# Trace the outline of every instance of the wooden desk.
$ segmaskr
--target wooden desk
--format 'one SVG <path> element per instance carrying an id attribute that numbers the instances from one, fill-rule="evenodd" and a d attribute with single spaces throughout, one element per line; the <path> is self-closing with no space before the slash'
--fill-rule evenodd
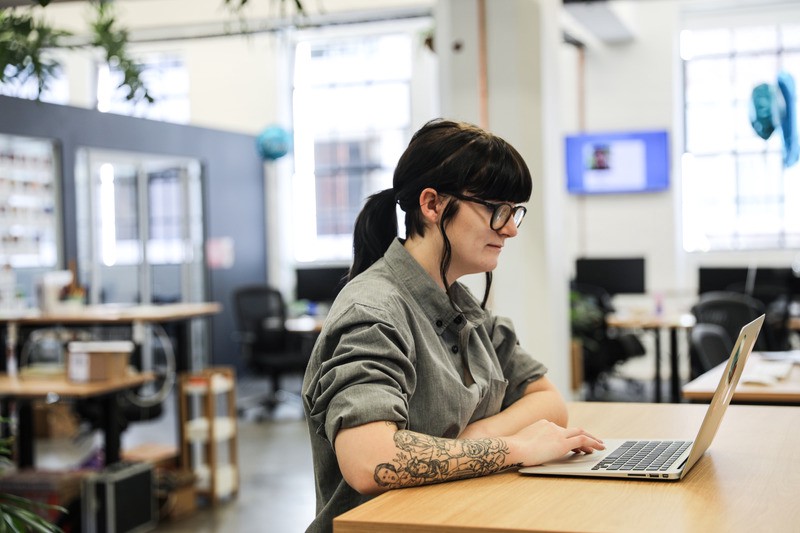
<path id="1" fill-rule="evenodd" d="M 198 303 L 182 303 L 151 305 L 106 304 L 66 307 L 53 312 L 44 313 L 38 310 L 28 310 L 7 314 L 0 314 L 0 323 L 15 323 L 20 326 L 64 324 L 77 325 L 141 323 L 154 322 L 168 322 L 215 314 L 221 312 L 221 304 L 214 302 L 200 302 Z"/>
<path id="2" fill-rule="evenodd" d="M 747 383 L 744 379 L 738 384 L 732 398 L 732 402 L 743 403 L 800 404 L 800 366 L 794 364 L 791 373 L 787 377 L 769 385 Z M 709 402 L 715 391 L 727 361 L 715 367 L 683 386 L 682 391 L 684 398 L 693 401 Z M 753 352 L 747 362 L 748 366 L 760 363 L 760 358 L 757 352 Z"/>
<path id="3" fill-rule="evenodd" d="M 130 374 L 122 379 L 84 383 L 74 383 L 62 378 L 40 379 L 16 377 L 12 378 L 5 374 L 0 374 L 0 396 L 6 404 L 8 400 L 16 400 L 19 422 L 17 444 L 17 464 L 21 467 L 34 466 L 33 417 L 31 402 L 36 399 L 42 399 L 54 394 L 62 398 L 101 398 L 103 402 L 103 424 L 105 460 L 106 464 L 112 464 L 120 460 L 120 431 L 117 418 L 118 410 L 117 394 L 128 389 L 134 388 L 154 379 L 153 373 Z"/>
<path id="4" fill-rule="evenodd" d="M 710 449 L 682 481 L 670 482 L 530 477 L 511 472 L 486 477 L 428 486 L 390 491 L 334 519 L 334 532 L 339 533 L 378 531 L 385 533 L 414 531 L 437 532 L 474 531 L 502 532 L 521 531 L 572 532 L 713 532 L 796 531 L 800 520 L 800 507 L 796 502 L 796 490 L 800 480 L 800 461 L 787 459 L 787 450 L 793 450 L 800 422 L 800 408 L 788 407 L 732 405 L 729 410 Z M 679 404 L 574 403 L 569 405 L 572 425 L 582 426 L 603 437 L 632 437 L 651 438 L 694 437 L 706 410 L 705 405 Z"/>
<path id="5" fill-rule="evenodd" d="M 189 339 L 188 320 L 219 313 L 223 307 L 217 302 L 200 302 L 151 305 L 105 304 L 74 307 L 65 307 L 54 312 L 43 313 L 38 310 L 27 310 L 6 314 L 0 314 L 0 324 L 6 324 L 6 341 L 16 342 L 17 331 L 19 327 L 53 326 L 57 325 L 72 326 L 101 325 L 141 325 L 149 323 L 158 323 L 175 322 L 178 326 L 177 345 L 175 349 L 177 371 L 191 370 L 190 343 Z"/>
<path id="6" fill-rule="evenodd" d="M 670 401 L 676 403 L 680 401 L 680 387 L 679 356 L 677 335 L 679 330 L 690 330 L 695 322 L 695 318 L 690 314 L 669 315 L 663 316 L 630 314 L 632 315 L 608 315 L 607 324 L 612 327 L 623 329 L 641 329 L 653 332 L 655 341 L 655 361 L 654 398 L 655 402 L 662 402 L 661 381 L 661 357 L 662 353 L 660 332 L 668 329 L 670 337 L 669 348 L 670 370 Z"/>

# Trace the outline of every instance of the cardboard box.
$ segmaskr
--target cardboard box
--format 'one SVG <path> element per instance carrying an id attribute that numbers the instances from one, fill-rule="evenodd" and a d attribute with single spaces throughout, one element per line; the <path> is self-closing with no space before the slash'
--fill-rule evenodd
<path id="1" fill-rule="evenodd" d="M 72 405 L 63 402 L 48 404 L 44 401 L 38 400 L 33 402 L 33 416 L 34 438 L 73 438 L 78 434 L 80 421 L 75 413 L 73 412 Z"/>
<path id="2" fill-rule="evenodd" d="M 197 492 L 195 486 L 196 478 L 190 470 L 158 469 L 157 474 L 158 494 L 159 498 L 161 517 L 166 520 L 178 520 L 194 514 L 197 510 Z"/>
<path id="3" fill-rule="evenodd" d="M 130 356 L 135 347 L 132 341 L 91 341 L 89 342 L 72 342 L 68 343 L 67 364 L 67 376 L 70 381 L 79 382 L 84 382 L 119 379 L 125 377 Z"/>
<path id="4" fill-rule="evenodd" d="M 178 460 L 178 450 L 177 446 L 158 443 L 144 443 L 132 448 L 122 451 L 121 456 L 123 461 L 132 462 L 147 462 L 153 465 L 157 469 L 173 469 L 177 466 Z"/>

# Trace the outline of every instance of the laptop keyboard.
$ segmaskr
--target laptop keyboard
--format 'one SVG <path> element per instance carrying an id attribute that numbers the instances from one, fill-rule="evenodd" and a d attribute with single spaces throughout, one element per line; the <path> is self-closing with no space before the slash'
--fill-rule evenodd
<path id="1" fill-rule="evenodd" d="M 691 441 L 627 441 L 596 464 L 592 469 L 597 470 L 624 471 L 666 471 L 692 443 Z"/>

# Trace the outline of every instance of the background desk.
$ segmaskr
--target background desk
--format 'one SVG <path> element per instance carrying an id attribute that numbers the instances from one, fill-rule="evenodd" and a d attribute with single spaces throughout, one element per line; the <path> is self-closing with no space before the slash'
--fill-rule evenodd
<path id="1" fill-rule="evenodd" d="M 98 397 L 103 398 L 103 422 L 105 461 L 107 465 L 120 461 L 120 434 L 117 416 L 117 393 L 142 385 L 154 378 L 149 372 L 127 376 L 121 379 L 86 383 L 74 383 L 62 378 L 54 379 L 12 378 L 4 374 L 0 375 L 0 397 L 5 403 L 12 399 L 17 401 L 18 420 L 17 451 L 17 464 L 21 467 L 29 467 L 35 464 L 33 434 L 33 414 L 31 404 L 32 400 L 45 398 L 50 394 L 55 394 L 62 398 L 71 398 L 76 399 Z"/>
<path id="2" fill-rule="evenodd" d="M 731 401 L 743 403 L 763 403 L 800 405 L 800 366 L 795 364 L 787 377 L 773 384 L 768 385 L 754 384 L 741 381 L 737 386 Z M 727 361 L 715 367 L 683 386 L 682 391 L 684 398 L 694 401 L 709 402 L 713 395 L 726 365 Z M 757 361 L 757 353 L 753 353 L 748 360 L 747 365 Z"/>
<path id="3" fill-rule="evenodd" d="M 0 324 L 6 324 L 6 339 L 9 339 L 9 329 L 14 327 L 39 326 L 77 326 L 100 325 L 112 326 L 117 325 L 138 325 L 150 323 L 158 323 L 175 322 L 178 327 L 175 350 L 176 358 L 176 369 L 180 371 L 191 370 L 191 361 L 189 332 L 188 323 L 190 319 L 217 314 L 222 310 L 221 304 L 214 302 L 200 302 L 198 303 L 181 303 L 157 305 L 119 305 L 113 304 L 91 305 L 65 309 L 54 312 L 43 313 L 37 310 L 22 311 L 11 315 L 0 315 Z"/>
<path id="4" fill-rule="evenodd" d="M 660 334 L 662 330 L 668 330 L 670 335 L 669 349 L 670 371 L 670 402 L 680 402 L 680 382 L 678 341 L 677 336 L 679 330 L 690 330 L 696 321 L 691 314 L 685 314 L 664 316 L 632 315 L 611 315 L 607 317 L 607 325 L 622 329 L 641 329 L 653 332 L 655 341 L 655 357 L 654 402 L 662 402 L 661 381 L 661 358 L 662 352 Z"/>
<path id="5" fill-rule="evenodd" d="M 800 408 L 733 405 L 729 409 L 709 450 L 684 479 L 677 482 L 530 477 L 511 472 L 480 478 L 390 491 L 334 519 L 334 532 L 339 533 L 378 531 L 387 533 L 415 531 L 438 532 L 470 531 L 625 532 L 713 532 L 796 531 L 800 522 L 800 508 L 797 504 L 797 488 L 800 484 L 800 461 L 788 459 L 786 450 L 793 450 L 800 425 Z M 634 437 L 649 438 L 694 437 L 706 410 L 705 405 L 677 404 L 573 403 L 569 405 L 571 425 L 581 426 L 602 437 Z"/>

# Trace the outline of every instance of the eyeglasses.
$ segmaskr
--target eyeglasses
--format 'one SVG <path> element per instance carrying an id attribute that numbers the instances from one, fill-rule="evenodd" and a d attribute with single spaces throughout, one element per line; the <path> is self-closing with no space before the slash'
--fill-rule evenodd
<path id="1" fill-rule="evenodd" d="M 514 224 L 518 229 L 527 211 L 526 207 L 519 205 L 514 205 L 507 203 L 494 203 L 473 197 L 454 193 L 448 193 L 448 195 L 466 201 L 481 204 L 493 210 L 490 222 L 491 229 L 498 231 L 508 223 L 509 219 L 513 218 Z"/>

